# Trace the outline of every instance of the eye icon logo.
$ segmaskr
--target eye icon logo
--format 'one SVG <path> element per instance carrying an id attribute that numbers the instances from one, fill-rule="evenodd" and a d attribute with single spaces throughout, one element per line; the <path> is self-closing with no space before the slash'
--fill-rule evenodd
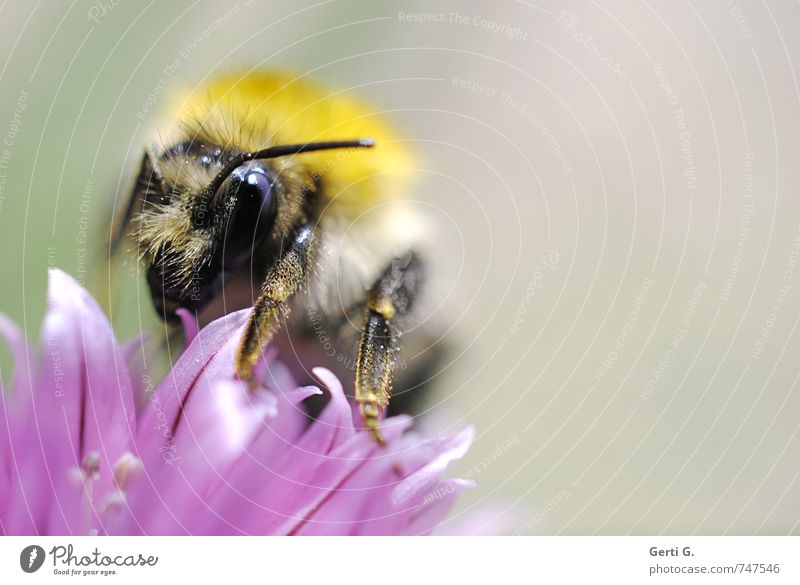
<path id="1" fill-rule="evenodd" d="M 45 560 L 45 552 L 43 548 L 37 545 L 29 545 L 23 549 L 20 555 L 20 565 L 22 570 L 27 573 L 32 573 L 41 568 Z"/>

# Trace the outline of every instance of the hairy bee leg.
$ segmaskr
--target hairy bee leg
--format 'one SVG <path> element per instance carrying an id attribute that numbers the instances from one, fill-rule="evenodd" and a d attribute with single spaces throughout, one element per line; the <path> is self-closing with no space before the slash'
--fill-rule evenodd
<path id="1" fill-rule="evenodd" d="M 384 444 L 379 422 L 381 413 L 388 404 L 391 394 L 394 371 L 397 359 L 399 332 L 396 325 L 410 310 L 422 281 L 422 266 L 418 258 L 410 252 L 404 256 L 395 259 L 369 291 L 366 301 L 366 324 L 361 336 L 356 363 L 355 380 L 355 398 L 366 427 L 379 444 Z"/>
<path id="2" fill-rule="evenodd" d="M 279 315 L 288 309 L 287 303 L 305 282 L 310 266 L 313 261 L 315 244 L 317 239 L 314 228 L 306 225 L 299 228 L 291 245 L 270 269 L 262 286 L 261 294 L 256 301 L 248 319 L 235 359 L 235 370 L 240 379 L 252 382 L 253 368 L 260 358 L 264 347 L 271 339 L 279 327 Z"/>

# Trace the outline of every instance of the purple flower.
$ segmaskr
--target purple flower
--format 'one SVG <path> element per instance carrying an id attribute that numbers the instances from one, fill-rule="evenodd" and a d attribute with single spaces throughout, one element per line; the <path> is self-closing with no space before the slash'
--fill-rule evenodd
<path id="1" fill-rule="evenodd" d="M 234 377 L 233 357 L 247 312 L 232 313 L 199 331 L 159 387 L 147 392 L 147 379 L 133 379 L 127 354 L 118 346 L 109 323 L 92 297 L 65 273 L 52 269 L 49 275 L 49 309 L 43 324 L 39 368 L 31 368 L 32 352 L 18 328 L 0 314 L 0 331 L 10 346 L 16 366 L 10 391 L 0 393 L 0 534 L 430 534 L 443 520 L 458 493 L 472 482 L 442 478 L 448 463 L 464 454 L 473 437 L 469 430 L 454 436 L 422 438 L 408 431 L 409 417 L 394 417 L 383 422 L 387 446 L 380 448 L 360 426 L 336 376 L 321 367 L 313 371 L 331 398 L 319 417 L 310 423 L 300 404 L 307 397 L 324 391 L 314 387 L 297 388 L 281 361 L 269 355 L 258 368 L 263 385 L 251 391 Z"/>

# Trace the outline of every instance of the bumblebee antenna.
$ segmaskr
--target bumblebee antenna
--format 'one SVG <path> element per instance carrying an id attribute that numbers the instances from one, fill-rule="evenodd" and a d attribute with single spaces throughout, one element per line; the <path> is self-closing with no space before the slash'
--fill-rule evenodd
<path id="1" fill-rule="evenodd" d="M 242 164 L 252 160 L 262 160 L 323 150 L 346 148 L 371 148 L 376 144 L 373 138 L 361 138 L 353 140 L 314 142 L 304 144 L 282 145 L 271 147 L 257 151 L 241 153 L 233 157 L 213 179 L 200 195 L 205 199 L 211 199 L 231 173 Z"/>

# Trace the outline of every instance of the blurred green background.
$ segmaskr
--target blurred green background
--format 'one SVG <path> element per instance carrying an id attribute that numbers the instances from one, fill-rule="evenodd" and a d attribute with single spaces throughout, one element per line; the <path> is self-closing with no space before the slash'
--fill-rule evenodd
<path id="1" fill-rule="evenodd" d="M 94 254 L 101 254 L 112 207 L 125 193 L 132 169 L 171 89 L 191 87 L 219 71 L 255 65 L 305 71 L 374 102 L 416 145 L 421 154 L 419 191 L 411 195 L 438 226 L 436 270 L 446 284 L 446 318 L 454 324 L 452 338 L 464 351 L 445 373 L 433 409 L 443 427 L 476 426 L 477 444 L 455 471 L 478 482 L 460 501 L 450 527 L 470 517 L 514 533 L 550 534 L 627 533 L 797 533 L 800 520 L 799 340 L 800 291 L 796 264 L 800 235 L 797 160 L 800 149 L 800 92 L 797 79 L 799 6 L 788 1 L 673 4 L 638 2 L 398 2 L 336 1 L 312 2 L 26 2 L 11 0 L 0 8 L 1 101 L 0 228 L 3 244 L 0 308 L 35 336 L 45 308 L 46 267 L 58 266 L 90 285 L 104 277 Z M 129 262 L 113 295 L 111 318 L 119 339 L 159 326 Z"/>

